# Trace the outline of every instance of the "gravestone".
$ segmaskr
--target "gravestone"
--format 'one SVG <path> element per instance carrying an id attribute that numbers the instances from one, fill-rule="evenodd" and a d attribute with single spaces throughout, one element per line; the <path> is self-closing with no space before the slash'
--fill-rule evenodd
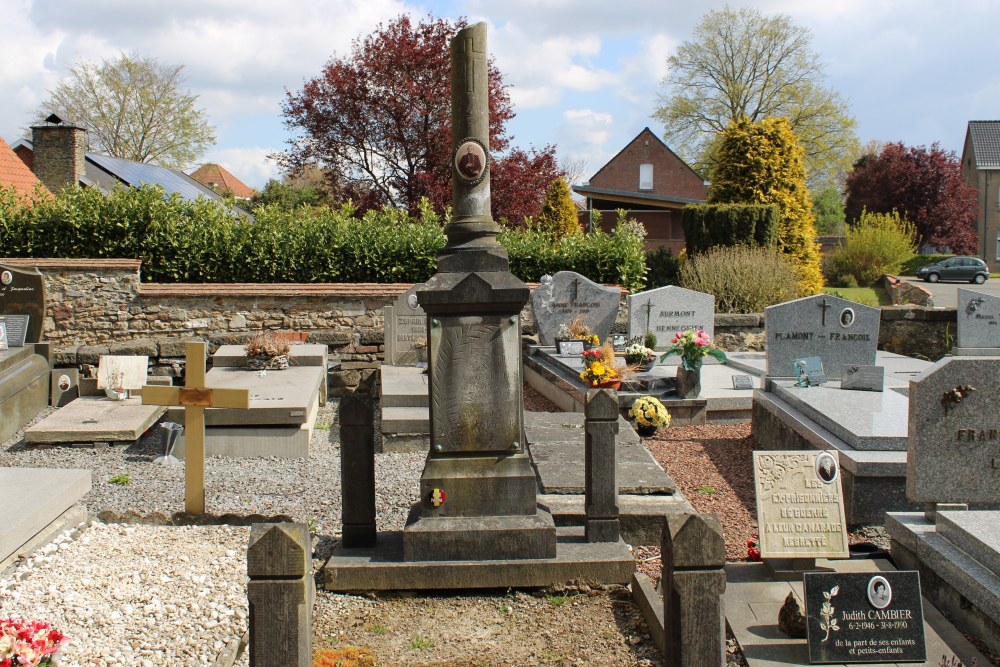
<path id="1" fill-rule="evenodd" d="M 397 298 L 391 306 L 386 306 L 384 310 L 385 320 L 385 354 L 386 364 L 413 364 L 419 360 L 415 342 L 421 340 L 426 344 L 428 335 L 426 314 L 418 302 L 417 292 L 424 287 L 424 283 L 417 283 Z"/>
<path id="2" fill-rule="evenodd" d="M 917 572 L 884 571 L 875 573 L 805 572 L 803 583 L 805 597 L 809 655 L 811 663 L 882 663 L 923 662 L 926 658 L 923 611 L 919 576 Z"/>
<path id="3" fill-rule="evenodd" d="M 570 271 L 560 271 L 548 282 L 540 285 L 531 296 L 532 309 L 541 344 L 548 346 L 554 345 L 560 327 L 568 324 L 578 317 L 587 324 L 591 331 L 599 336 L 602 342 L 608 337 L 617 317 L 621 293 L 619 288 L 600 285 L 577 273 Z"/>
<path id="4" fill-rule="evenodd" d="M 958 288 L 957 324 L 957 346 L 956 355 L 961 356 L 1000 355 L 1000 297 L 982 292 Z"/>
<path id="5" fill-rule="evenodd" d="M 0 265 L 0 315 L 28 315 L 25 339 L 25 343 L 38 343 L 42 340 L 44 318 L 46 311 L 46 301 L 43 275 L 37 270 L 29 271 L 3 265 Z"/>
<path id="6" fill-rule="evenodd" d="M 997 397 L 1000 393 L 1000 357 L 953 357 L 943 359 L 909 384 L 909 437 L 907 451 L 907 499 L 923 503 L 969 503 L 1000 504 L 1000 411 L 997 406 Z"/>
<path id="7" fill-rule="evenodd" d="M 147 383 L 148 369 L 148 356 L 132 356 L 100 355 L 97 376 L 97 388 L 104 389 L 113 387 L 132 391 L 139 390 Z"/>
<path id="8" fill-rule="evenodd" d="M 79 370 L 75 368 L 69 368 L 65 369 L 57 369 L 50 372 L 50 405 L 53 407 L 62 407 L 79 397 Z"/>
<path id="9" fill-rule="evenodd" d="M 657 337 L 657 350 L 663 350 L 669 347 L 671 339 L 675 333 L 695 329 L 703 329 L 714 340 L 714 311 L 715 299 L 712 295 L 675 286 L 667 286 L 626 296 L 629 313 L 628 338 L 643 337 L 650 331 Z"/>
<path id="10" fill-rule="evenodd" d="M 767 375 L 771 377 L 795 377 L 793 360 L 810 357 L 820 357 L 829 379 L 842 379 L 844 364 L 874 365 L 880 321 L 880 310 L 828 295 L 815 295 L 765 308 Z"/>
<path id="11" fill-rule="evenodd" d="M 836 451 L 791 451 L 775 452 L 755 451 L 753 455 L 754 475 L 761 557 L 766 558 L 847 558 L 849 554 L 839 466 Z"/>

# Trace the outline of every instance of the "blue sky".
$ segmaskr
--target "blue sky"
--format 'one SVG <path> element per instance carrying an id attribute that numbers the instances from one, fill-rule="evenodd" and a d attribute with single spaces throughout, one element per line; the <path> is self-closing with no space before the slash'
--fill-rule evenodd
<path id="1" fill-rule="evenodd" d="M 97 61 L 132 49 L 184 67 L 188 85 L 217 128 L 218 141 L 204 161 L 218 161 L 251 186 L 259 187 L 278 171 L 266 155 L 283 149 L 289 136 L 280 119 L 280 105 L 286 90 L 296 91 L 334 55 L 348 54 L 352 40 L 401 13 L 487 21 L 490 50 L 507 81 L 517 116 L 508 127 L 518 146 L 555 144 L 560 159 L 578 164 L 584 181 L 647 125 L 659 135 L 664 128 L 651 118 L 667 67 L 666 58 L 687 38 L 704 12 L 724 6 L 722 1 L 658 0 L 465 0 L 413 2 L 398 0 L 313 0 L 309 2 L 262 0 L 173 0 L 169 3 L 128 0 L 4 0 L 0 7 L 4 37 L 0 44 L 0 133 L 10 143 L 22 134 L 35 108 L 76 59 Z M 813 46 L 826 64 L 827 84 L 840 92 L 858 122 L 859 140 L 902 141 L 909 145 L 939 144 L 960 154 L 968 119 L 1000 119 L 1000 72 L 995 65 L 996 28 L 1000 21 L 1000 0 L 933 1 L 929 0 L 837 0 L 762 0 L 750 3 L 730 2 L 731 6 L 751 5 L 768 14 L 784 13 L 813 33 Z"/>

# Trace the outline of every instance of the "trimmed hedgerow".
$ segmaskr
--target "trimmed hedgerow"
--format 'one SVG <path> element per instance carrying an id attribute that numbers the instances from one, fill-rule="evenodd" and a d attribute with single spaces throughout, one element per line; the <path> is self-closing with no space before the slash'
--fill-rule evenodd
<path id="1" fill-rule="evenodd" d="M 52 198 L 36 198 L 31 207 L 9 191 L 0 190 L 0 257 L 132 258 L 141 260 L 143 281 L 208 283 L 239 282 L 424 282 L 435 273 L 438 254 L 445 245 L 444 221 L 426 206 L 417 218 L 395 209 L 371 211 L 360 217 L 349 203 L 338 208 L 303 207 L 290 212 L 274 205 L 255 209 L 253 221 L 204 198 L 193 202 L 165 195 L 160 188 L 145 187 L 134 189 L 118 188 L 106 196 L 94 189 L 68 189 Z M 573 269 L 596 281 L 621 284 L 631 289 L 642 289 L 645 269 L 641 235 L 631 225 L 620 225 L 612 235 L 601 232 L 567 238 L 555 245 L 547 235 L 527 230 L 504 230 L 499 239 L 509 250 L 512 271 L 524 281 L 537 281 L 541 274 Z"/>
<path id="2" fill-rule="evenodd" d="M 758 204 L 737 204 L 714 204 L 690 205 L 685 207 L 681 217 L 685 235 L 686 247 L 689 256 L 699 254 L 718 246 L 754 245 L 759 246 L 774 245 L 777 241 L 777 232 L 780 214 L 777 206 Z"/>

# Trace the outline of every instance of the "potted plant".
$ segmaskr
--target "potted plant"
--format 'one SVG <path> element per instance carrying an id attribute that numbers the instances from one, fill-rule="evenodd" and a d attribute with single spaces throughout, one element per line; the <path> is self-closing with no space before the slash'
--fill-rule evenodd
<path id="1" fill-rule="evenodd" d="M 658 341 L 656 335 L 652 332 L 646 332 L 644 339 L 644 345 L 649 348 L 655 350 Z"/>
<path id="2" fill-rule="evenodd" d="M 417 337 L 413 339 L 413 347 L 416 354 L 417 362 L 419 364 L 428 362 L 428 343 L 426 337 Z"/>
<path id="3" fill-rule="evenodd" d="M 615 353 L 609 341 L 600 349 L 585 350 L 582 356 L 584 367 L 579 378 L 592 387 L 618 389 L 621 385 L 621 376 L 616 367 Z"/>
<path id="4" fill-rule="evenodd" d="M 287 337 L 271 331 L 263 331 L 248 339 L 244 347 L 247 357 L 248 368 L 252 370 L 280 370 L 287 369 L 289 364 L 288 356 L 290 351 L 290 345 Z"/>
<path id="5" fill-rule="evenodd" d="M 66 639 L 64 635 L 53 628 L 46 622 L 9 618 L 0 620 L 0 664 L 15 666 L 24 666 L 51 667 L 55 665 L 55 656 L 62 642 Z"/>
<path id="6" fill-rule="evenodd" d="M 684 332 L 676 332 L 671 341 L 671 345 L 660 358 L 661 361 L 674 354 L 681 355 L 681 364 L 677 370 L 677 393 L 680 398 L 695 398 L 700 392 L 700 371 L 705 357 L 709 355 L 724 363 L 728 361 L 724 352 L 713 344 L 707 333 L 703 330 L 690 329 Z"/>
<path id="7" fill-rule="evenodd" d="M 655 364 L 655 354 L 654 350 L 640 343 L 637 338 L 626 346 L 623 352 L 627 365 L 638 367 L 640 371 L 649 371 Z"/>
<path id="8" fill-rule="evenodd" d="M 634 401 L 628 412 L 629 418 L 635 419 L 637 425 L 636 429 L 640 436 L 649 437 L 653 435 L 658 428 L 666 428 L 670 422 L 670 415 L 664 405 L 655 397 L 644 395 Z"/>

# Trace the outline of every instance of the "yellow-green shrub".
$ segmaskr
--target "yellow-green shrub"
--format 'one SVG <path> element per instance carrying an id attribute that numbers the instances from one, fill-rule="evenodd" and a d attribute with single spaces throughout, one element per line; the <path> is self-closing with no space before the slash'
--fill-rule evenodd
<path id="1" fill-rule="evenodd" d="M 738 246 L 721 246 L 699 255 L 693 256 L 683 263 L 680 272 L 680 285 L 686 288 L 715 295 L 715 311 L 722 313 L 751 313 L 760 312 L 766 307 L 806 295 L 797 281 L 789 278 L 796 276 L 797 266 L 795 259 L 773 246 L 758 247 Z"/>
<path id="2" fill-rule="evenodd" d="M 830 272 L 837 277 L 852 276 L 859 286 L 872 287 L 883 274 L 897 274 L 903 265 L 916 254 L 916 230 L 914 225 L 894 211 L 890 213 L 873 213 L 865 210 L 858 221 L 846 228 L 844 239 L 835 250 L 831 262 Z"/>

